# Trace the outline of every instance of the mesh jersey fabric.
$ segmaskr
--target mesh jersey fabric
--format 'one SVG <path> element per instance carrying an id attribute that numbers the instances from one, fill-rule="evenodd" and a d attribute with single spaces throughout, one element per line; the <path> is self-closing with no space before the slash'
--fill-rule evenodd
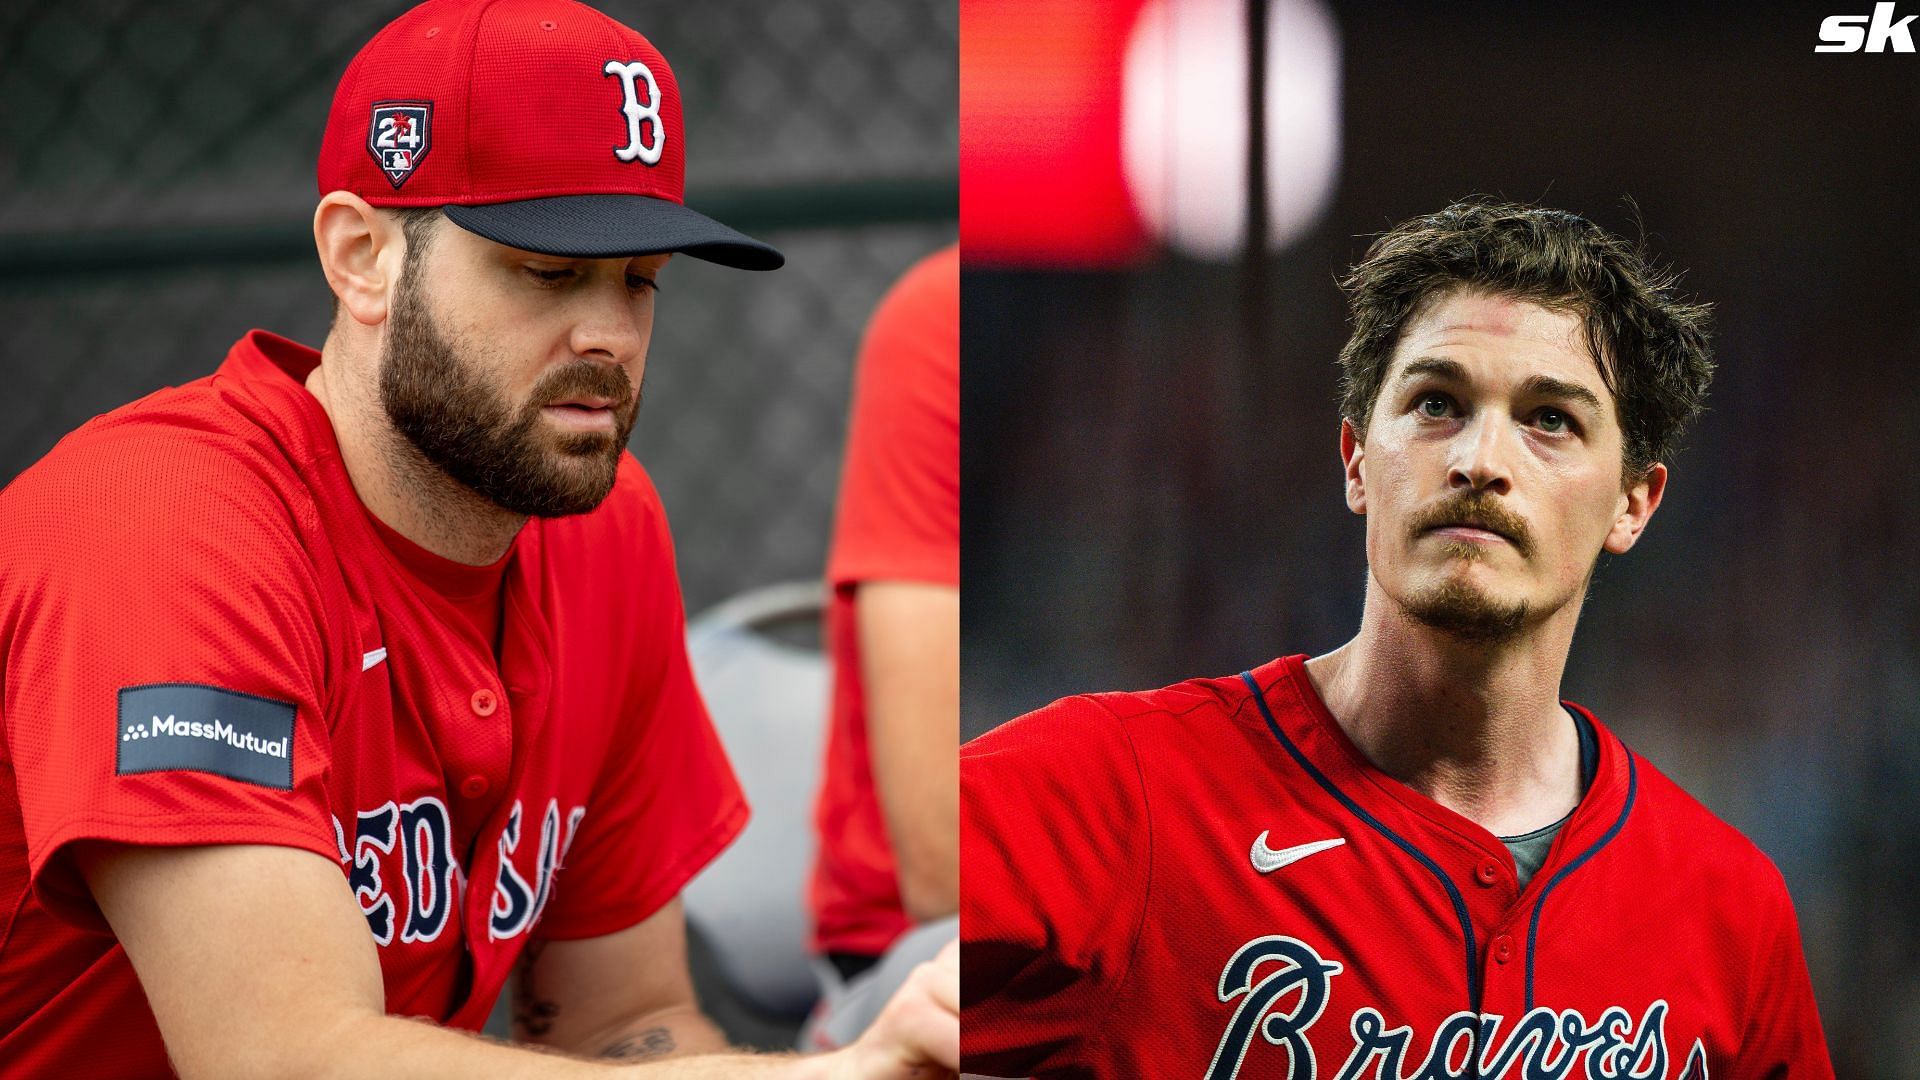
<path id="1" fill-rule="evenodd" d="M 860 352 L 848 442 L 827 577 L 831 592 L 827 631 L 834 672 L 828 747 L 816 816 L 819 850 L 810 891 L 817 951 L 877 956 L 911 925 L 900 899 L 896 862 L 872 774 L 854 603 L 856 588 L 862 581 L 895 580 L 957 586 L 959 582 L 959 252 L 951 246 L 920 261 L 891 289 L 874 314 Z"/>
<path id="2" fill-rule="evenodd" d="M 514 542 L 505 577 L 500 656 L 454 606 L 410 575 L 377 537 L 344 469 L 328 418 L 302 384 L 319 353 L 258 330 L 239 341 L 214 375 L 146 398 L 82 426 L 0 493 L 0 753 L 0 1060 L 22 1075 L 164 1075 L 167 1059 L 133 972 L 69 860 L 81 840 L 147 845 L 262 843 L 300 848 L 338 863 L 378 945 L 388 1011 L 478 1030 L 528 938 L 582 938 L 623 929 L 659 909 L 744 826 L 747 809 L 691 678 L 670 538 L 656 492 L 637 462 L 623 458 L 612 495 L 588 515 L 528 522 Z M 119 691 L 152 683 L 212 686 L 292 708 L 291 785 L 285 790 L 189 768 L 119 774 Z"/>
<path id="3" fill-rule="evenodd" d="M 511 548 L 491 565 L 472 566 L 455 562 L 417 544 L 369 513 L 369 523 L 389 551 L 420 587 L 431 590 L 447 600 L 477 632 L 482 640 L 490 643 L 498 655 L 503 608 L 505 573 L 513 554 Z"/>
<path id="4" fill-rule="evenodd" d="M 962 1065 L 967 1072 L 1041 1077 L 1458 1075 L 1470 1053 L 1485 1080 L 1579 1069 L 1736 1080 L 1833 1077 L 1787 891 L 1772 862 L 1582 711 L 1595 728 L 1600 750 L 1595 779 L 1531 883 L 1520 888 L 1498 837 L 1376 770 L 1352 745 L 1312 688 L 1301 655 L 1276 660 L 1241 677 L 1196 680 L 1149 692 L 1071 697 L 1005 724 L 962 747 Z M 1263 870 L 1249 851 L 1340 841 Z"/>

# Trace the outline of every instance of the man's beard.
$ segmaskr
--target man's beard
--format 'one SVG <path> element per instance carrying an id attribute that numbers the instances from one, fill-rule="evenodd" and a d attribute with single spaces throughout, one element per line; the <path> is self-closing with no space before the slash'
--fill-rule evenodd
<path id="1" fill-rule="evenodd" d="M 1529 608 L 1525 600 L 1503 605 L 1473 586 L 1450 580 L 1438 586 L 1425 590 L 1410 598 L 1403 607 L 1411 618 L 1422 625 L 1447 633 L 1460 640 L 1477 644 L 1495 645 L 1514 640 L 1526 626 Z"/>
<path id="2" fill-rule="evenodd" d="M 508 512 L 541 517 L 573 515 L 593 510 L 612 490 L 622 452 L 637 416 L 639 401 L 622 368 L 581 360 L 541 378 L 523 405 L 516 410 L 485 381 L 478 366 L 463 359 L 434 324 L 419 289 L 419 275 L 410 264 L 397 288 L 380 361 L 379 382 L 382 405 L 395 428 L 428 460 L 457 482 Z M 555 433 L 547 428 L 541 409 L 549 403 L 575 397 L 611 398 L 616 431 Z"/>
<path id="3" fill-rule="evenodd" d="M 1482 644 L 1499 644 L 1515 638 L 1525 627 L 1530 606 L 1524 601 L 1502 604 L 1476 588 L 1456 580 L 1448 580 L 1411 597 L 1404 607 L 1412 620 L 1465 641 Z M 1505 537 L 1522 559 L 1531 557 L 1535 544 L 1526 520 L 1497 499 L 1478 492 L 1462 492 L 1416 516 L 1408 523 L 1408 542 L 1418 543 L 1430 530 L 1452 524 L 1465 524 L 1491 530 Z M 1448 557 L 1472 563 L 1485 559 L 1490 553 L 1476 542 L 1451 539 L 1444 544 Z"/>

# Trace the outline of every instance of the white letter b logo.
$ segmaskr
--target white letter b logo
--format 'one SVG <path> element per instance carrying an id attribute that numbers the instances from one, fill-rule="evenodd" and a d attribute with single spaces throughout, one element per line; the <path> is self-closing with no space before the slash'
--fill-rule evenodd
<path id="1" fill-rule="evenodd" d="M 621 161 L 630 162 L 637 159 L 648 165 L 656 165 L 660 160 L 665 142 L 665 131 L 659 114 L 661 103 L 657 81 L 642 61 L 623 63 L 611 60 L 604 65 L 603 75 L 617 75 L 620 79 L 624 94 L 623 112 L 628 126 L 628 146 L 615 148 L 614 152 Z M 636 89 L 636 76 L 644 80 L 647 92 L 647 104 L 640 103 Z M 651 121 L 652 137 L 650 144 L 642 142 L 641 125 L 642 120 Z"/>

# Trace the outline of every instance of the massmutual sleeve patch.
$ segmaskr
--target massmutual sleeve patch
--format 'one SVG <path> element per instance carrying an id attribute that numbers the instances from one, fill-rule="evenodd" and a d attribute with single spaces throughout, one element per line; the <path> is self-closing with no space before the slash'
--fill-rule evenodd
<path id="1" fill-rule="evenodd" d="M 293 704 L 205 685 L 172 683 L 127 687 L 119 690 L 116 775 L 128 775 L 173 770 L 201 771 L 280 790 L 293 789 L 291 746 L 296 710 Z"/>

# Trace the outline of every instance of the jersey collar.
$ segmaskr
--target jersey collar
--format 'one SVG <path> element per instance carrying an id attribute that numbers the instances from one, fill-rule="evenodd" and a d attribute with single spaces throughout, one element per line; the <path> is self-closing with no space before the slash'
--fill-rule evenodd
<path id="1" fill-rule="evenodd" d="M 1315 690 L 1305 668 L 1305 654 L 1286 656 L 1251 672 L 1267 699 L 1275 722 L 1304 756 L 1331 784 L 1379 820 L 1439 841 L 1466 860 L 1490 858 L 1510 864 L 1510 856 L 1497 836 L 1479 824 L 1419 792 L 1376 768 L 1354 745 Z M 1553 844 L 1547 862 L 1535 876 L 1535 884 L 1551 879 L 1559 866 L 1580 856 L 1619 824 L 1627 807 L 1631 751 L 1589 710 L 1573 702 L 1561 702 L 1593 724 L 1599 749 L 1595 777 Z"/>

